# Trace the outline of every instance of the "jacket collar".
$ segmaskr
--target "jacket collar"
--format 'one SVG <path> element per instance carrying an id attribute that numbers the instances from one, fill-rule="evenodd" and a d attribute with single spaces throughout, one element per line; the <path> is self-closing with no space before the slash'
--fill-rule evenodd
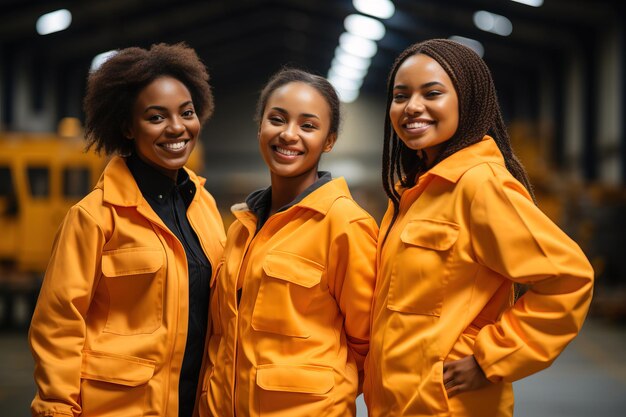
<path id="1" fill-rule="evenodd" d="M 127 166 L 124 158 L 115 155 L 107 165 L 99 180 L 95 187 L 103 190 L 104 197 L 103 198 L 104 202 L 119 206 L 128 207 L 137 207 L 143 199 L 142 194 L 133 176 Z M 184 168 L 188 175 L 190 180 L 195 184 L 197 188 L 203 186 L 206 180 L 204 178 L 197 176 L 191 171 L 186 168 Z"/>
<path id="2" fill-rule="evenodd" d="M 322 186 L 313 191 L 301 200 L 296 202 L 292 207 L 300 207 L 310 209 L 318 212 L 324 215 L 329 211 L 333 203 L 338 199 L 344 197 L 352 198 L 346 182 L 344 178 L 340 176 L 340 178 L 330 180 Z M 251 212 L 250 207 L 245 203 L 232 205 L 231 211 L 236 215 L 242 212 Z"/>
<path id="3" fill-rule="evenodd" d="M 505 167 L 505 161 L 497 145 L 491 136 L 485 135 L 482 140 L 456 152 L 440 162 L 423 175 L 434 175 L 455 183 L 470 169 L 485 162 L 499 164 Z"/>
<path id="4" fill-rule="evenodd" d="M 352 198 L 346 182 L 344 178 L 342 177 L 330 181 L 323 186 L 314 191 L 296 204 L 295 206 L 306 208 L 319 212 L 321 214 L 326 215 L 336 200 L 345 197 Z"/>

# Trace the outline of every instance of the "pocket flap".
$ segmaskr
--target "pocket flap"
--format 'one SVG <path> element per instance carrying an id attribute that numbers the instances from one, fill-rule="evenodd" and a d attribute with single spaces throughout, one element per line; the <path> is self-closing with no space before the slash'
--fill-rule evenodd
<path id="1" fill-rule="evenodd" d="M 163 264 L 163 249 L 156 247 L 152 248 L 148 247 L 133 248 L 121 249 L 104 252 L 102 256 L 102 272 L 105 276 L 110 277 L 133 275 L 138 274 L 153 273 L 159 270 Z"/>
<path id="2" fill-rule="evenodd" d="M 107 382 L 132 387 L 138 386 L 146 383 L 153 377 L 155 366 L 155 361 L 130 356 L 92 351 L 83 351 L 83 358 L 81 370 L 81 378 Z"/>
<path id="3" fill-rule="evenodd" d="M 400 237 L 403 242 L 410 245 L 418 246 L 440 251 L 450 249 L 456 241 L 458 237 L 460 227 L 454 223 L 439 220 L 423 219 L 417 219 L 409 222 L 404 228 Z"/>
<path id="4" fill-rule="evenodd" d="M 271 251 L 266 255 L 263 266 L 264 272 L 269 276 L 286 281 L 308 288 L 320 283 L 324 267 L 316 262 L 292 253 L 276 251 Z"/>
<path id="5" fill-rule="evenodd" d="M 283 365 L 269 364 L 258 366 L 256 380 L 258 386 L 264 390 L 273 391 L 291 392 L 317 394 L 324 394 L 330 391 L 334 386 L 334 374 L 332 369 L 327 367 L 311 365 Z"/>

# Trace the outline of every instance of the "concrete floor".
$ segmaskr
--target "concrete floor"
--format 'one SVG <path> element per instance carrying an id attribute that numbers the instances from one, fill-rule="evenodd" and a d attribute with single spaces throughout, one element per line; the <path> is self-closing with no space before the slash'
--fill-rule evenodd
<path id="1" fill-rule="evenodd" d="M 515 417 L 619 417 L 626 416 L 626 326 L 611 325 L 601 321 L 589 319 L 580 334 L 550 368 L 515 384 L 516 402 Z M 0 334 L 0 417 L 19 417 L 29 415 L 29 405 L 35 390 L 32 380 L 32 361 L 24 332 Z M 358 417 L 367 415 L 362 403 L 358 403 Z"/>

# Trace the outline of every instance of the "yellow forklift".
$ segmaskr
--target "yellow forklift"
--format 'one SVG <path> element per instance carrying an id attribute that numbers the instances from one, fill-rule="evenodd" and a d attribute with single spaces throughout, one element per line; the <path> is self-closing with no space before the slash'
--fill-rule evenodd
<path id="1" fill-rule="evenodd" d="M 23 328 L 28 326 L 51 251 L 55 234 L 69 208 L 90 192 L 98 180 L 108 160 L 92 151 L 86 152 L 82 128 L 78 119 L 66 118 L 60 121 L 57 133 L 38 133 L 0 132 L 0 328 Z M 201 148 L 198 143 L 187 165 L 198 173 L 202 167 Z"/>

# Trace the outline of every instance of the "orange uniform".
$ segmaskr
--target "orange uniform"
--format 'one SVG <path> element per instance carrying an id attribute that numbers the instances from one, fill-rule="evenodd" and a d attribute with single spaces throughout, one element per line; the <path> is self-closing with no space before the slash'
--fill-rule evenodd
<path id="1" fill-rule="evenodd" d="M 503 158 L 494 141 L 487 135 L 482 141 L 456 152 L 422 175 L 414 188 L 401 190 L 399 217 L 391 227 L 392 206 L 387 212 L 381 226 L 380 240 L 387 236 L 378 251 L 379 272 L 372 315 L 372 331 L 363 393 L 371 416 L 447 416 L 498 417 L 511 416 L 513 411 L 512 382 L 547 367 L 577 334 L 587 313 L 592 294 L 593 270 L 579 247 L 535 206 L 525 188 L 507 171 Z M 493 385 L 448 399 L 442 377 L 443 362 L 455 360 L 472 354 Z M 513 282 L 531 285 L 530 289 L 512 306 Z"/>
<path id="2" fill-rule="evenodd" d="M 38 392 L 31 406 L 33 416 L 111 416 L 176 415 L 178 411 L 178 379 L 186 343 L 188 308 L 187 261 L 183 246 L 165 225 L 143 197 L 123 159 L 115 156 L 108 165 L 94 190 L 70 210 L 56 237 L 54 247 L 31 325 L 29 337 L 35 361 L 35 376 Z M 213 198 L 203 187 L 204 180 L 187 170 L 197 189 L 186 215 L 211 265 L 215 267 L 222 253 L 225 236 L 221 219 Z"/>
<path id="3" fill-rule="evenodd" d="M 266 416 L 341 416 L 354 415 L 359 376 L 368 349 L 370 312 L 374 286 L 377 225 L 373 219 L 351 199 L 344 179 L 335 179 L 321 186 L 290 207 L 271 216 L 256 234 L 257 217 L 245 204 L 233 208 L 236 219 L 228 231 L 227 242 L 211 305 L 215 334 L 211 337 L 209 349 L 211 367 L 207 370 L 200 405 L 201 416 L 227 417 Z M 238 288 L 241 288 L 241 298 L 238 302 Z"/>

